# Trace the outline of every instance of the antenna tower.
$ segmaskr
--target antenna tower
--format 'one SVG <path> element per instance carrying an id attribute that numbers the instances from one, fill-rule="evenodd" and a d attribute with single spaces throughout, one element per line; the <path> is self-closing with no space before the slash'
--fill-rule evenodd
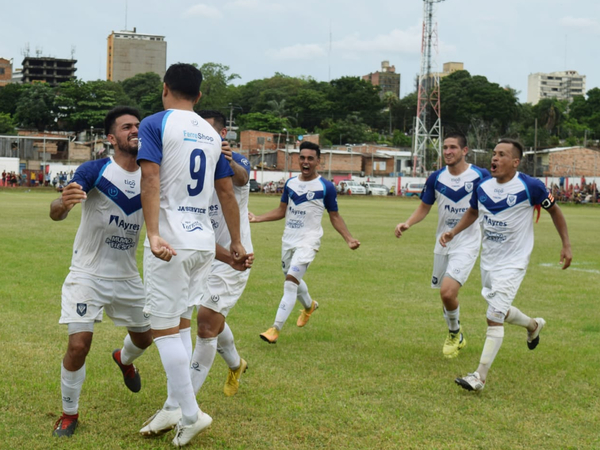
<path id="1" fill-rule="evenodd" d="M 427 151 L 429 146 L 437 153 L 438 168 L 440 168 L 442 148 L 439 74 L 437 70 L 437 60 L 431 55 L 434 49 L 437 57 L 438 50 L 438 39 L 437 24 L 434 19 L 436 4 L 445 0 L 424 0 L 424 12 L 420 71 L 418 87 L 418 99 L 416 125 L 413 154 L 413 176 L 426 173 Z M 432 65 L 436 70 L 432 70 Z"/>

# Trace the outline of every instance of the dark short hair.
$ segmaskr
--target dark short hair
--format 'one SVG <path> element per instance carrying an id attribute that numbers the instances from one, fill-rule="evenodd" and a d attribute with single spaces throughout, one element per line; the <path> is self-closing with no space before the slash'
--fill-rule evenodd
<path id="1" fill-rule="evenodd" d="M 444 140 L 447 139 L 452 138 L 457 139 L 458 143 L 461 148 L 463 148 L 467 147 L 467 139 L 465 135 L 459 132 L 448 132 L 450 133 L 446 134 Z"/>
<path id="2" fill-rule="evenodd" d="M 165 73 L 163 81 L 174 94 L 187 100 L 195 100 L 200 93 L 200 88 L 202 81 L 202 75 L 199 69 L 190 64 L 182 63 L 177 63 L 170 66 Z"/>
<path id="3" fill-rule="evenodd" d="M 216 130 L 219 134 L 221 130 L 226 127 L 227 120 L 224 114 L 219 111 L 215 110 L 202 110 L 197 113 L 203 118 L 208 119 L 212 118 L 214 122 L 214 126 Z"/>
<path id="4" fill-rule="evenodd" d="M 510 144 L 513 146 L 513 154 L 515 154 L 515 149 L 518 156 L 518 159 L 521 160 L 523 155 L 524 148 L 521 142 L 518 141 L 513 139 L 507 138 L 503 138 L 499 140 L 498 144 L 503 144 L 501 143 Z"/>
<path id="5" fill-rule="evenodd" d="M 104 122 L 105 131 L 105 135 L 114 134 L 113 128 L 117 118 L 118 118 L 124 115 L 131 115 L 135 117 L 139 120 L 141 120 L 140 112 L 136 109 L 128 106 L 117 106 L 109 111 L 105 117 Z"/>
<path id="6" fill-rule="evenodd" d="M 305 141 L 300 144 L 299 149 L 300 151 L 304 149 L 308 149 L 316 151 L 317 155 L 317 158 L 320 158 L 320 148 L 317 144 L 307 141 Z"/>

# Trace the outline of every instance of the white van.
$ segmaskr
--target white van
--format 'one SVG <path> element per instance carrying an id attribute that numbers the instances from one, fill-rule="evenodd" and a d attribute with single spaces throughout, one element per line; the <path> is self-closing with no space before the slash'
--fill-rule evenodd
<path id="1" fill-rule="evenodd" d="M 426 184 L 423 183 L 408 183 L 405 190 L 404 194 L 406 197 L 419 196 L 420 196 L 421 193 Z"/>

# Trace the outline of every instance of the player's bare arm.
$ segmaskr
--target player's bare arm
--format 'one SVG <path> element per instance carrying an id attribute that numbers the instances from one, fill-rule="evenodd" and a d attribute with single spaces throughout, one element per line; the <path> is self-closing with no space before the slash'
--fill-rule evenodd
<path id="1" fill-rule="evenodd" d="M 239 208 L 233 189 L 233 183 L 231 177 L 227 177 L 215 180 L 215 189 L 220 202 L 222 206 L 222 210 L 231 238 L 230 252 L 233 258 L 237 262 L 243 261 L 246 252 L 241 242 Z"/>
<path id="2" fill-rule="evenodd" d="M 329 212 L 330 221 L 335 230 L 342 236 L 348 245 L 350 249 L 354 250 L 359 248 L 360 242 L 352 236 L 347 227 L 341 215 L 336 211 Z"/>
<path id="3" fill-rule="evenodd" d="M 278 208 L 276 208 L 266 213 L 257 216 L 250 212 L 248 214 L 249 219 L 250 223 L 258 223 L 262 222 L 275 221 L 283 219 L 285 215 L 287 207 L 287 203 L 281 202 Z"/>
<path id="4" fill-rule="evenodd" d="M 70 211 L 76 204 L 80 203 L 87 198 L 87 194 L 83 191 L 82 186 L 74 182 L 67 185 L 63 190 L 60 198 L 56 199 L 51 203 L 50 212 L 50 216 L 52 220 L 57 221 L 64 220 L 68 215 Z"/>
<path id="5" fill-rule="evenodd" d="M 241 261 L 236 261 L 233 259 L 229 250 L 218 244 L 216 244 L 216 250 L 215 259 L 220 261 L 229 265 L 236 270 L 243 271 L 251 269 L 252 265 L 254 261 L 254 253 L 247 253 Z"/>
<path id="6" fill-rule="evenodd" d="M 431 209 L 432 205 L 429 205 L 423 202 L 421 202 L 417 208 L 406 221 L 398 224 L 395 229 L 395 234 L 397 238 L 401 237 L 403 232 L 408 230 L 411 226 L 416 224 L 420 222 L 427 216 Z"/>
<path id="7" fill-rule="evenodd" d="M 234 186 L 243 186 L 247 184 L 249 180 L 249 175 L 245 168 L 241 166 L 233 160 L 232 155 L 232 151 L 228 141 L 223 141 L 221 147 L 221 152 L 228 161 L 230 166 L 234 173 L 232 179 Z"/>
<path id="8" fill-rule="evenodd" d="M 570 266 L 572 259 L 572 254 L 566 221 L 562 212 L 563 211 L 555 204 L 547 210 L 551 217 L 562 242 L 562 246 L 560 254 L 560 261 L 563 270 L 568 268 Z"/>
<path id="9" fill-rule="evenodd" d="M 452 240 L 454 236 L 455 236 L 467 228 L 471 225 L 477 220 L 478 216 L 478 211 L 471 207 L 470 206 L 457 225 L 451 230 L 442 234 L 439 241 L 442 246 L 446 248 L 446 244 Z"/>
<path id="10" fill-rule="evenodd" d="M 169 261 L 176 253 L 169 243 L 160 237 L 159 232 L 160 189 L 160 166 L 153 162 L 146 160 L 140 160 L 140 166 L 142 171 L 141 184 L 141 198 L 142 208 L 151 250 L 154 256 L 165 261 Z"/>

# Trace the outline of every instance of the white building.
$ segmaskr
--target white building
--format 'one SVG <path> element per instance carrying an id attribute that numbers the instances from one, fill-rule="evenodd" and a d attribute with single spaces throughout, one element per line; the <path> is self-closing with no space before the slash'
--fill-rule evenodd
<path id="1" fill-rule="evenodd" d="M 533 105 L 537 104 L 541 100 L 547 98 L 556 98 L 560 100 L 572 100 L 574 96 L 581 95 L 585 95 L 586 91 L 585 82 L 586 84 L 586 75 L 579 75 L 577 71 L 561 71 L 563 72 L 541 73 L 530 74 L 528 78 L 528 83 L 527 102 Z"/>

